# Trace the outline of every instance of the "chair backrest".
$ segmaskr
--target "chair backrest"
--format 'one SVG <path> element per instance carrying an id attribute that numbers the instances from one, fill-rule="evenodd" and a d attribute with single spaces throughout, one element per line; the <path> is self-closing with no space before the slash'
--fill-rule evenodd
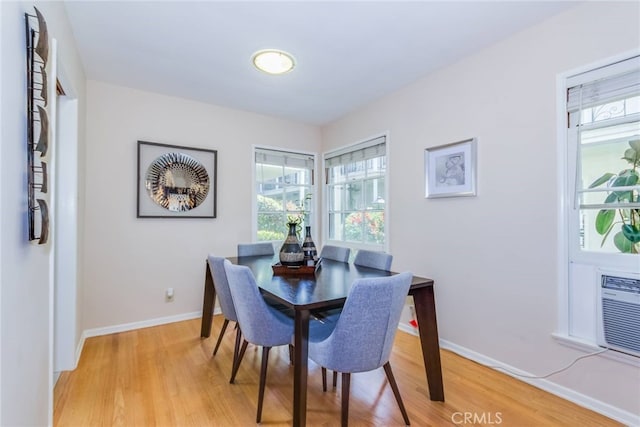
<path id="1" fill-rule="evenodd" d="M 255 243 L 237 244 L 237 257 L 248 256 L 273 255 L 274 251 L 273 244 L 269 242 L 263 242 L 259 243 Z"/>
<path id="2" fill-rule="evenodd" d="M 376 278 L 357 279 L 353 284 L 335 328 L 329 337 L 317 345 L 314 350 L 325 352 L 323 359 L 327 361 L 326 367 L 341 372 L 364 372 L 378 368 L 388 362 L 402 311 L 412 279 L 410 271 L 391 276 Z"/>
<path id="3" fill-rule="evenodd" d="M 320 258 L 333 260 L 341 262 L 348 262 L 350 254 L 350 248 L 341 247 L 328 245 L 324 245 L 322 249 L 320 254 Z"/>
<path id="4" fill-rule="evenodd" d="M 260 292 L 252 272 L 248 267 L 235 265 L 225 259 L 224 264 L 239 324 L 245 340 L 256 345 L 271 347 L 291 343 L 293 331 L 293 323 L 291 319 L 287 319 L 285 315 L 269 307 Z"/>
<path id="5" fill-rule="evenodd" d="M 367 250 L 358 250 L 354 260 L 354 264 L 356 265 L 378 269 L 387 271 L 391 271 L 391 266 L 393 259 L 393 255 L 383 252 L 378 252 Z"/>
<path id="6" fill-rule="evenodd" d="M 225 259 L 221 257 L 217 257 L 212 254 L 209 254 L 208 259 L 209 266 L 212 276 L 217 297 L 224 317 L 232 321 L 237 321 L 237 317 L 230 290 L 225 269 L 224 268 L 224 263 Z"/>

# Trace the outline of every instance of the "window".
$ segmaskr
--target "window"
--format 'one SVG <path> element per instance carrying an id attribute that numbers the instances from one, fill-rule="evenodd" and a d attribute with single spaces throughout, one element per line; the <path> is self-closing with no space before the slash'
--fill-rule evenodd
<path id="1" fill-rule="evenodd" d="M 581 83 L 569 86 L 567 94 L 567 110 L 569 118 L 569 144 L 573 146 L 576 154 L 574 208 L 572 223 L 574 244 L 579 251 L 638 254 L 640 250 L 640 201 L 639 196 L 640 182 L 640 71 L 637 58 L 575 77 Z"/>
<path id="2" fill-rule="evenodd" d="M 560 151 L 563 188 L 559 205 L 562 211 L 560 227 L 562 231 L 559 250 L 559 273 L 560 299 L 557 333 L 553 335 L 561 342 L 592 352 L 601 341 L 602 321 L 597 315 L 602 304 L 600 275 L 605 272 L 623 277 L 634 277 L 638 275 L 639 250 L 640 212 L 639 190 L 640 154 L 640 56 L 616 60 L 602 66 L 594 67 L 589 71 L 563 75 L 563 90 L 559 93 L 565 108 L 560 108 L 562 132 Z"/>
<path id="3" fill-rule="evenodd" d="M 299 219 L 301 227 L 312 224 L 313 210 L 311 200 L 314 181 L 314 156 L 310 154 L 291 152 L 260 148 L 255 148 L 255 184 L 257 223 L 256 241 L 281 241 L 285 239 L 288 229 L 286 224 L 292 219 Z"/>
<path id="4" fill-rule="evenodd" d="M 387 158 L 386 153 L 386 138 L 384 136 L 325 155 L 326 188 L 327 228 L 326 234 L 329 241 L 338 241 L 360 247 L 369 247 L 373 249 L 384 250 L 386 241 L 385 232 Z"/>

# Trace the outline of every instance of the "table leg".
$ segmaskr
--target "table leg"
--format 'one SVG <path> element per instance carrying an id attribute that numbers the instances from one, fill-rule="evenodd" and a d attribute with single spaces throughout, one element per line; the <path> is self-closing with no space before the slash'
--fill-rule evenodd
<path id="1" fill-rule="evenodd" d="M 435 306 L 434 292 L 432 286 L 415 289 L 412 293 L 414 301 L 422 350 L 430 396 L 430 400 L 435 401 L 444 401 L 444 395 L 438 333 Z"/>
<path id="2" fill-rule="evenodd" d="M 293 425 L 296 427 L 302 427 L 306 425 L 307 382 L 308 368 L 308 344 L 309 330 L 310 310 L 296 310 L 294 324 L 294 376 L 293 399 Z"/>
<path id="3" fill-rule="evenodd" d="M 213 312 L 216 294 L 211 272 L 208 261 L 206 262 L 205 281 L 204 287 L 203 310 L 201 324 L 201 338 L 206 338 L 210 336 L 211 329 L 213 318 Z"/>

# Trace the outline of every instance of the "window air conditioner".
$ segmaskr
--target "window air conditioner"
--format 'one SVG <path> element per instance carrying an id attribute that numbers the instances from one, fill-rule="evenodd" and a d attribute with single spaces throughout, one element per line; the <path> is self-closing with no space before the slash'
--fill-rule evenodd
<path id="1" fill-rule="evenodd" d="M 597 344 L 603 347 L 640 357 L 640 274 L 598 271 Z"/>

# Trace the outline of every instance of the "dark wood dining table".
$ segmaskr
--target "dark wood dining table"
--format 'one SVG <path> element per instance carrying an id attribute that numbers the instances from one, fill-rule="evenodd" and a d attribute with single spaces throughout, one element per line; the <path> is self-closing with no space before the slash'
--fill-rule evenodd
<path id="1" fill-rule="evenodd" d="M 274 275 L 272 267 L 278 261 L 277 255 L 227 258 L 233 263 L 250 267 L 263 294 L 294 310 L 294 357 L 293 426 L 306 426 L 308 350 L 309 324 L 312 310 L 324 310 L 343 306 L 354 280 L 361 278 L 382 277 L 392 275 L 396 273 L 323 259 L 313 275 Z M 414 275 L 409 293 L 413 297 L 430 399 L 434 401 L 444 401 L 444 396 L 433 286 L 434 280 Z M 201 329 L 201 337 L 205 338 L 210 336 L 215 298 L 215 289 L 209 265 L 206 263 L 205 285 Z"/>

